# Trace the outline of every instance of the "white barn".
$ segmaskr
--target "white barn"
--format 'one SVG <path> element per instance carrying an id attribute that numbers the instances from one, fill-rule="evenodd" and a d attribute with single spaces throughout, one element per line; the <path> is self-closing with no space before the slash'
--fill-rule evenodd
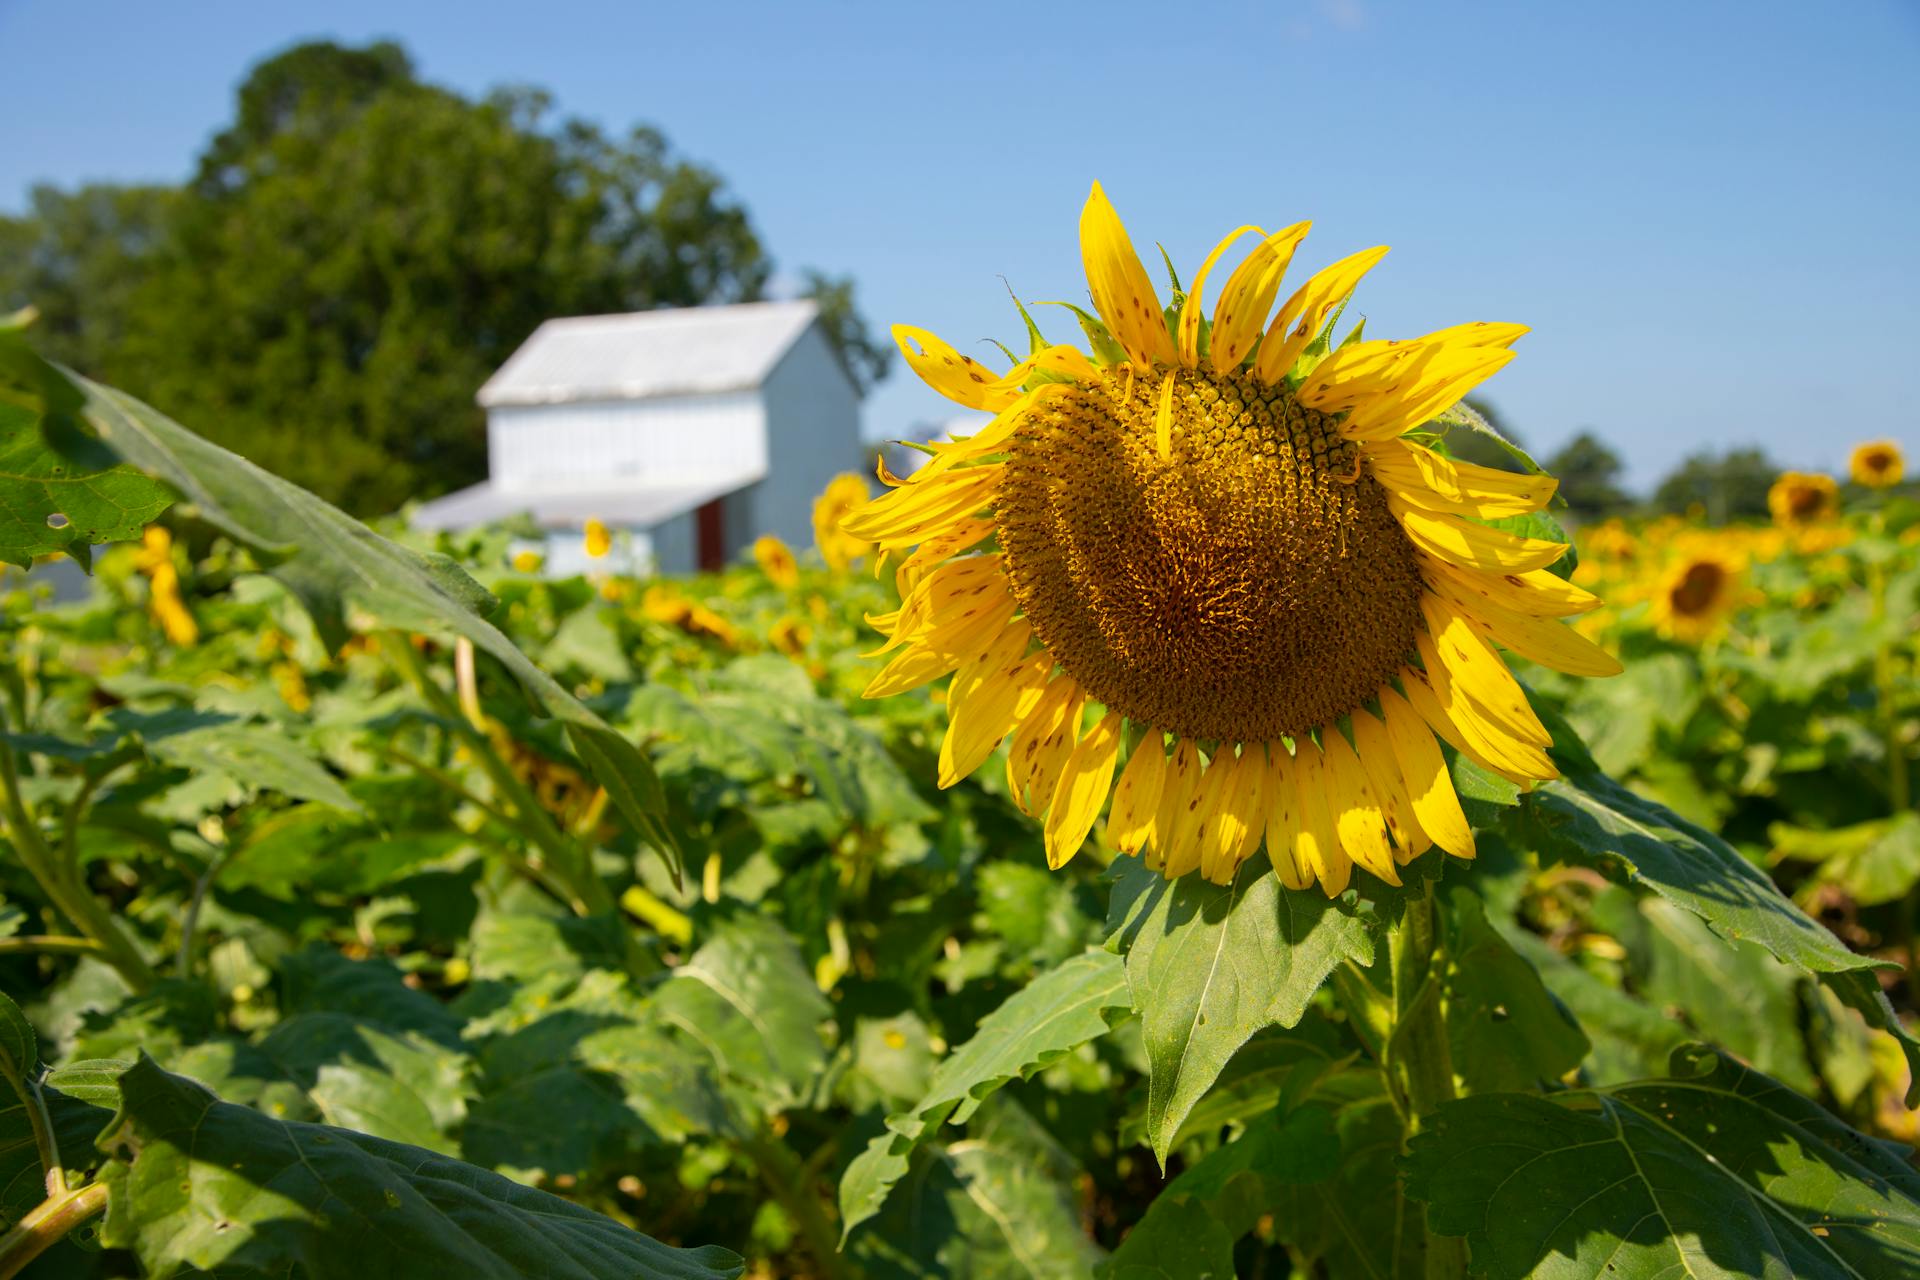
<path id="1" fill-rule="evenodd" d="M 737 557 L 759 536 L 771 532 L 797 548 L 811 543 L 811 502 L 832 477 L 860 457 L 859 393 L 830 346 L 812 301 L 731 305 L 551 320 L 541 325 L 477 393 L 488 420 L 489 477 L 481 483 L 419 506 L 411 516 L 416 528 L 457 530 L 528 512 L 547 532 L 548 570 L 565 575 L 587 568 L 581 533 L 588 519 L 599 519 L 616 531 L 615 551 L 601 565 L 630 571 L 678 574 L 719 568 Z"/>

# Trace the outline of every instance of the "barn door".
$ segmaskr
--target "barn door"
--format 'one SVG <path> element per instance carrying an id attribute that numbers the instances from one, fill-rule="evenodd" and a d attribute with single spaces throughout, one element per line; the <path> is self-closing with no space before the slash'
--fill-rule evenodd
<path id="1" fill-rule="evenodd" d="M 717 572 L 725 568 L 724 524 L 722 516 L 722 498 L 715 498 L 696 509 L 696 561 L 700 572 Z"/>

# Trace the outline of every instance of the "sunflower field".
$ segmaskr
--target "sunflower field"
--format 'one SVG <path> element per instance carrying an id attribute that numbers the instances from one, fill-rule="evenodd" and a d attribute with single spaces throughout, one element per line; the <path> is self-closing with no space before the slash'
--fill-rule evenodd
<path id="1" fill-rule="evenodd" d="M 821 496 L 811 548 L 761 539 L 749 561 L 691 580 L 549 577 L 521 527 L 433 537 L 360 523 L 133 399 L 40 359 L 22 318 L 0 332 L 0 645 L 0 1076 L 0 1276 L 1039 1278 L 1885 1276 L 1920 1275 L 1919 1048 L 1920 823 L 1910 768 L 1920 734 L 1920 516 L 1894 445 L 1865 446 L 1850 480 L 1784 475 L 1769 525 L 1714 528 L 1679 518 L 1566 526 L 1545 476 L 1453 461 L 1449 441 L 1488 429 L 1454 402 L 1508 359 L 1519 326 L 1466 326 L 1404 344 L 1333 335 L 1367 254 L 1314 275 L 1266 324 L 1304 225 L 1261 238 L 1202 313 L 1207 268 L 1163 305 L 1097 187 L 1082 228 L 1094 309 L 1077 320 L 1088 351 L 1032 339 L 1010 373 L 992 372 L 920 330 L 900 331 L 915 372 L 994 423 L 877 490 L 849 475 Z M 42 566 L 61 555 L 91 567 L 82 597 L 56 601 Z M 624 534 L 591 524 L 585 550 L 599 560 Z"/>

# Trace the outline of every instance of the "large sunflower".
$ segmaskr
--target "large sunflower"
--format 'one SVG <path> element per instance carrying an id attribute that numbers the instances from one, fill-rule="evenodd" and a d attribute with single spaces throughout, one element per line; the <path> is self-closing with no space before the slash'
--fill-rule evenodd
<path id="1" fill-rule="evenodd" d="M 1057 868 L 1078 852 L 1112 790 L 1109 840 L 1172 877 L 1196 871 L 1224 884 L 1265 839 L 1273 867 L 1287 887 L 1344 891 L 1355 863 L 1392 884 L 1406 861 L 1434 845 L 1465 859 L 1475 848 L 1435 736 L 1490 770 L 1522 783 L 1555 776 L 1547 734 L 1492 645 L 1566 672 L 1601 675 L 1620 669 L 1611 656 L 1553 620 L 1596 607 L 1597 598 L 1546 571 L 1565 547 L 1491 528 L 1485 521 L 1540 510 L 1556 481 L 1455 462 L 1409 435 L 1505 364 L 1522 325 L 1471 323 L 1405 342 L 1348 340 L 1330 352 L 1326 330 L 1384 247 L 1353 255 L 1312 276 L 1267 321 L 1306 222 L 1272 234 L 1244 226 L 1215 249 L 1174 307 L 1163 309 L 1117 215 L 1096 183 L 1080 220 L 1082 251 L 1097 316 L 1081 315 L 1092 351 L 1048 345 L 999 375 L 919 328 L 894 329 L 909 365 L 936 391 L 997 416 L 974 437 L 941 445 L 917 472 L 845 519 L 846 530 L 904 558 L 900 610 L 872 620 L 893 656 L 865 692 L 885 697 L 952 673 L 938 781 L 948 787 L 980 766 L 1009 734 L 1008 779 L 1018 804 L 1044 821 L 1047 861 Z M 1258 241 L 1204 311 L 1208 281 L 1228 246 L 1250 232 Z"/>

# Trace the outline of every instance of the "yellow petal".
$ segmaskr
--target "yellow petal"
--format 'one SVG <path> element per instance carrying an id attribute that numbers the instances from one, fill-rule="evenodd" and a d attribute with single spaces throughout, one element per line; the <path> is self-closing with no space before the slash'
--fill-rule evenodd
<path id="1" fill-rule="evenodd" d="M 947 707 L 950 718 L 974 697 L 992 686 L 994 682 L 1007 676 L 1023 661 L 1031 635 L 1031 625 L 1023 618 L 1016 619 L 994 638 L 979 658 L 957 669 L 949 688 Z"/>
<path id="2" fill-rule="evenodd" d="M 1300 354 L 1314 339 L 1328 316 L 1351 294 L 1361 278 L 1387 254 L 1388 247 L 1380 246 L 1349 256 L 1315 274 L 1281 307 L 1260 348 L 1255 367 L 1259 378 L 1272 385 L 1286 377 Z"/>
<path id="3" fill-rule="evenodd" d="M 1212 853 L 1209 842 L 1217 833 L 1213 828 L 1212 817 L 1222 803 L 1224 790 L 1230 779 L 1230 764 L 1233 758 L 1223 750 L 1207 765 L 1199 766 L 1195 783 L 1186 793 L 1184 806 L 1174 809 L 1172 832 L 1167 847 L 1165 875 L 1171 879 L 1189 874 L 1207 865 Z"/>
<path id="4" fill-rule="evenodd" d="M 1310 222 L 1300 222 L 1268 237 L 1242 262 L 1229 279 L 1216 306 L 1210 338 L 1209 359 L 1215 372 L 1233 373 L 1259 341 L 1274 300 L 1297 248 L 1312 226 Z"/>
<path id="5" fill-rule="evenodd" d="M 1455 565 L 1495 573 L 1522 573 L 1543 568 L 1559 559 L 1567 550 L 1563 544 L 1518 536 L 1470 522 L 1453 515 L 1420 511 L 1389 489 L 1386 493 L 1388 505 L 1415 546 Z"/>
<path id="6" fill-rule="evenodd" d="M 1422 829 L 1442 849 L 1461 858 L 1472 859 L 1476 853 L 1472 829 L 1464 815 L 1442 755 L 1430 731 L 1410 705 L 1389 687 L 1379 694 L 1385 718 L 1385 726 L 1399 774 L 1406 787 L 1410 805 Z"/>
<path id="7" fill-rule="evenodd" d="M 1126 853 L 1138 853 L 1149 838 L 1167 770 L 1164 741 L 1159 730 L 1149 729 L 1134 750 L 1115 790 L 1107 827 L 1109 839 L 1116 849 Z"/>
<path id="8" fill-rule="evenodd" d="M 1387 833 L 1381 803 L 1354 750 L 1337 726 L 1328 726 L 1322 734 L 1329 784 L 1330 808 L 1341 847 L 1356 862 L 1389 884 L 1399 885 L 1400 881 Z"/>
<path id="9" fill-rule="evenodd" d="M 1470 749 L 1466 754 L 1512 780 L 1551 778 L 1558 775 L 1544 751 L 1536 744 L 1518 739 L 1478 701 L 1457 687 L 1428 634 L 1420 633 L 1416 637 L 1416 646 L 1426 667 L 1423 676 L 1443 711 L 1443 718 L 1453 725 Z M 1408 692 L 1423 715 L 1427 713 L 1410 685 Z"/>
<path id="10" fill-rule="evenodd" d="M 1175 388 L 1173 372 L 1169 372 L 1163 382 L 1159 398 L 1156 420 L 1156 444 L 1159 458 L 1164 461 L 1170 459 L 1173 397 Z"/>
<path id="11" fill-rule="evenodd" d="M 1445 511 L 1478 519 L 1493 519 L 1539 511 L 1547 505 L 1559 484 L 1552 476 L 1518 475 L 1451 461 L 1423 447 L 1395 440 L 1365 444 L 1361 449 L 1377 479 L 1410 503 L 1431 511 Z"/>
<path id="12" fill-rule="evenodd" d="M 1058 869 L 1071 859 L 1084 843 L 1107 796 L 1115 766 L 1122 721 L 1120 714 L 1109 710 L 1088 734 L 1074 747 L 1062 769 L 1045 825 L 1045 852 L 1050 869 Z"/>
<path id="13" fill-rule="evenodd" d="M 1415 554 L 1426 580 L 1432 584 L 1444 579 L 1457 589 L 1505 609 L 1534 617 L 1564 617 L 1586 612 L 1599 607 L 1602 602 L 1598 597 L 1544 569 L 1512 574 L 1489 573 L 1459 567 L 1417 547 Z"/>
<path id="14" fill-rule="evenodd" d="M 969 408 L 998 411 L 1014 402 L 1021 393 L 996 385 L 1001 377 L 970 357 L 962 354 L 929 331 L 906 325 L 894 325 L 891 332 L 907 364 L 931 388 L 950 399 Z"/>
<path id="15" fill-rule="evenodd" d="M 1471 738 L 1455 720 L 1443 704 L 1437 686 L 1446 682 L 1444 669 L 1440 668 L 1437 655 L 1432 659 L 1437 676 L 1419 667 L 1409 666 L 1401 668 L 1399 676 L 1407 701 L 1434 734 L 1481 767 L 1523 786 L 1530 786 L 1533 778 L 1523 763 L 1503 763 L 1493 758 L 1497 751 L 1484 750 L 1481 720 L 1463 712 L 1462 718 L 1476 726 Z M 1524 752 L 1535 750 L 1516 743 L 1515 749 Z M 1449 700 L 1453 697 L 1450 684 L 1446 684 Z M 1425 637 L 1416 636 L 1416 645 Z"/>
<path id="16" fill-rule="evenodd" d="M 946 622 L 982 598 L 1006 589 L 1001 556 L 996 554 L 971 557 L 938 565 L 912 584 L 886 630 L 889 643 L 862 656 L 877 656 L 919 638 L 930 628 Z"/>
<path id="17" fill-rule="evenodd" d="M 1446 578 L 1429 581 L 1429 588 L 1452 605 L 1481 636 L 1543 666 L 1572 675 L 1604 677 L 1620 674 L 1624 668 L 1617 658 L 1561 623 L 1532 617 L 1499 607 L 1458 587 Z"/>
<path id="18" fill-rule="evenodd" d="M 1226 250 L 1242 235 L 1253 232 L 1264 236 L 1264 231 L 1257 226 L 1243 225 L 1221 240 L 1205 260 L 1196 275 L 1182 306 L 1178 331 L 1180 362 L 1188 368 L 1197 368 L 1199 361 L 1199 345 L 1204 287 L 1211 270 Z"/>
<path id="19" fill-rule="evenodd" d="M 908 545 L 947 533 L 960 521 L 991 504 L 1005 464 L 992 464 L 958 469 L 923 485 L 906 484 L 849 513 L 842 521 L 842 530 L 862 540 L 891 547 Z"/>
<path id="20" fill-rule="evenodd" d="M 1003 409 L 977 433 L 965 439 L 936 445 L 937 454 L 909 477 L 905 484 L 914 485 L 923 484 L 966 462 L 980 460 L 1000 451 L 1019 425 L 1035 408 L 1060 397 L 1074 394 L 1074 388 L 1058 383 L 1047 383 L 1027 392 L 1017 393 L 1015 400 Z"/>
<path id="21" fill-rule="evenodd" d="M 1309 738 L 1296 739 L 1296 750 L 1293 760 L 1293 773 L 1300 804 L 1300 818 L 1297 839 L 1301 858 L 1313 872 L 1327 897 L 1336 897 L 1348 887 L 1351 875 L 1351 862 L 1337 840 L 1327 800 L 1330 784 L 1322 752 Z"/>
<path id="22" fill-rule="evenodd" d="M 1190 809 L 1190 803 L 1200 779 L 1201 761 L 1196 744 L 1190 739 L 1181 739 L 1176 745 L 1165 768 L 1162 787 L 1156 810 L 1151 837 L 1149 865 L 1171 878 L 1175 873 L 1168 868 L 1179 839 L 1179 821 Z"/>
<path id="23" fill-rule="evenodd" d="M 1551 736 L 1541 723 L 1520 686 L 1494 650 L 1490 648 L 1456 607 L 1432 594 L 1423 594 L 1420 604 L 1434 646 L 1455 685 L 1483 707 L 1509 734 L 1544 749 L 1551 745 Z"/>
<path id="24" fill-rule="evenodd" d="M 937 782 L 942 789 L 949 788 L 978 769 L 1006 736 L 1029 714 L 1044 690 L 1053 661 L 1042 652 L 1025 657 L 982 688 L 961 707 L 952 710 L 939 756 Z"/>
<path id="25" fill-rule="evenodd" d="M 1090 290 L 1097 311 L 1132 362 L 1143 368 L 1175 362 L 1176 351 L 1159 300 L 1121 222 L 1098 182 L 1094 183 L 1080 220 L 1081 249 Z"/>
<path id="26" fill-rule="evenodd" d="M 1003 589 L 997 596 L 984 598 L 937 627 L 924 631 L 874 677 L 862 694 L 868 698 L 886 697 L 911 689 L 950 672 L 983 654 L 1017 608 L 1012 595 Z"/>
<path id="27" fill-rule="evenodd" d="M 1420 362 L 1418 374 L 1393 390 L 1358 407 L 1339 424 L 1342 434 L 1351 440 L 1389 440 L 1427 422 L 1455 404 L 1513 359 L 1514 352 L 1499 348 L 1446 350 Z"/>
<path id="28" fill-rule="evenodd" d="M 1307 888 L 1314 881 L 1314 871 L 1302 855 L 1299 838 L 1301 805 L 1299 789 L 1294 777 L 1292 755 L 1281 741 L 1273 741 L 1267 746 L 1268 770 L 1266 789 L 1266 822 L 1265 837 L 1271 865 L 1285 887 L 1296 890 Z"/>
<path id="29" fill-rule="evenodd" d="M 946 532 L 922 542 L 914 552 L 902 562 L 900 569 L 911 574 L 973 547 L 995 532 L 997 526 L 992 519 L 965 519 L 951 526 Z"/>
<path id="30" fill-rule="evenodd" d="M 1063 672 L 1054 678 L 1032 713 L 1020 724 L 1009 751 L 1009 776 L 1017 803 L 1031 816 L 1040 816 L 1050 804 L 1061 771 L 1077 740 L 1086 696 L 1076 681 Z"/>
<path id="31" fill-rule="evenodd" d="M 1430 844 L 1414 813 L 1394 756 L 1387 729 L 1366 710 L 1357 708 L 1350 715 L 1353 731 L 1355 752 L 1378 801 L 1387 830 L 1395 842 L 1395 860 L 1403 864 Z"/>
<path id="32" fill-rule="evenodd" d="M 1256 745 L 1249 745 L 1237 755 L 1224 745 L 1208 770 L 1208 777 L 1219 775 L 1207 804 L 1203 806 L 1205 829 L 1200 838 L 1200 873 L 1212 883 L 1230 884 L 1240 861 L 1256 848 L 1261 828 L 1257 793 L 1250 784 L 1258 783 L 1265 770 L 1265 760 L 1255 761 Z"/>

